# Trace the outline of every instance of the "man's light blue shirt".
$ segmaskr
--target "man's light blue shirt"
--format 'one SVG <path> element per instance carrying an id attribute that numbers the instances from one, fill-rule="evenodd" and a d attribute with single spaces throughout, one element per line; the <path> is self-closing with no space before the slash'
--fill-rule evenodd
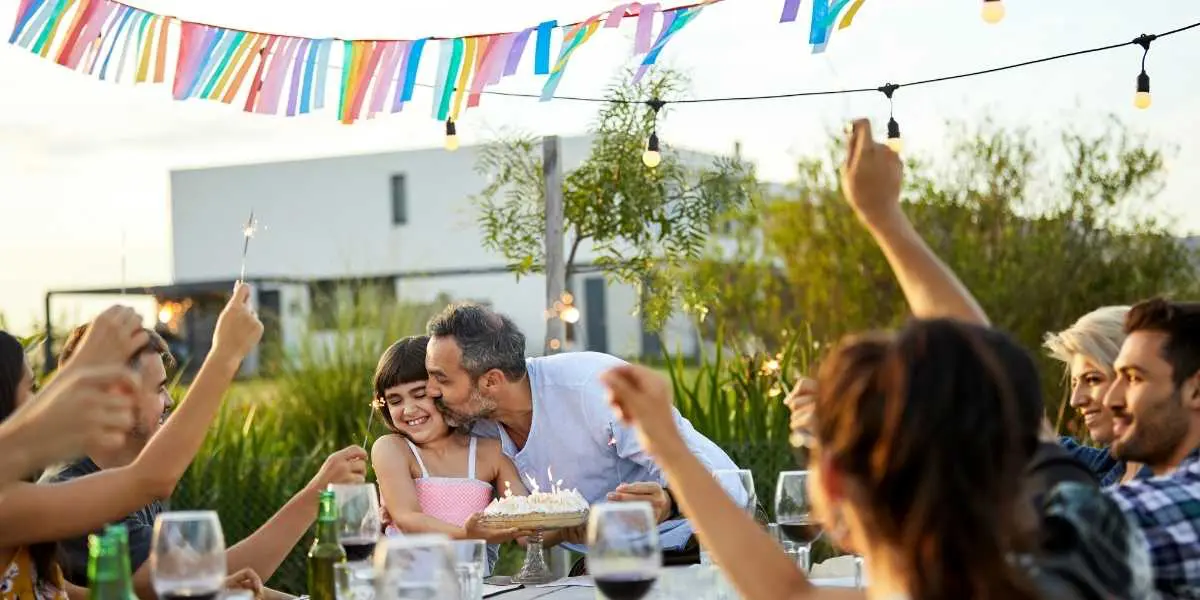
<path id="1" fill-rule="evenodd" d="M 519 449 L 502 427 L 489 420 L 476 424 L 474 434 L 501 439 L 504 454 L 513 461 L 528 487 L 528 477 L 534 477 L 543 491 L 551 487 L 548 471 L 567 488 L 575 488 L 592 504 L 602 503 L 620 483 L 655 482 L 665 486 L 666 480 L 661 470 L 639 444 L 634 431 L 617 420 L 608 403 L 605 388 L 599 378 L 603 372 L 628 363 L 608 354 L 581 352 L 526 359 L 532 394 L 533 413 L 531 430 L 524 447 Z M 691 424 L 672 407 L 675 422 L 689 449 L 710 471 L 738 468 L 723 450 L 696 431 Z M 659 525 L 661 547 L 669 550 L 682 548 L 693 533 L 687 520 L 671 520 Z M 740 488 L 726 490 L 741 503 L 745 503 L 746 491 Z M 573 550 L 586 553 L 586 547 L 564 544 Z"/>

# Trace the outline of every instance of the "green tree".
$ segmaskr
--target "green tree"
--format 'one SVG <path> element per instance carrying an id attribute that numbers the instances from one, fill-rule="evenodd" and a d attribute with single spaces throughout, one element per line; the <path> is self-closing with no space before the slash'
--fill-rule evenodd
<path id="1" fill-rule="evenodd" d="M 649 99 L 677 99 L 686 87 L 684 80 L 672 71 L 660 71 L 658 76 L 634 86 L 627 75 L 610 87 L 590 132 L 595 138 L 589 154 L 580 166 L 564 174 L 563 204 L 567 279 L 575 273 L 581 250 L 592 249 L 594 261 L 610 280 L 633 284 L 642 290 L 640 307 L 650 328 L 658 329 L 676 308 L 702 315 L 713 290 L 683 278 L 692 263 L 701 257 L 719 214 L 746 205 L 754 190 L 752 169 L 737 157 L 719 157 L 704 165 L 698 154 L 664 148 L 661 165 L 651 170 L 642 163 L 642 154 L 654 125 L 654 115 L 645 102 Z M 540 142 L 531 136 L 516 134 L 483 147 L 475 168 L 490 182 L 474 200 L 479 212 L 485 247 L 504 256 L 516 276 L 544 271 L 545 200 Z M 661 120 L 669 110 L 669 104 L 658 115 Z"/>
<path id="2" fill-rule="evenodd" d="M 1081 315 L 1103 305 L 1129 303 L 1157 294 L 1188 295 L 1196 290 L 1193 253 L 1167 229 L 1153 202 L 1163 183 L 1164 155 L 1113 119 L 1101 133 L 1061 132 L 1058 148 L 1044 148 L 1028 130 L 1007 128 L 986 119 L 980 126 L 952 125 L 944 158 L 910 158 L 906 165 L 906 211 L 937 253 L 961 276 L 999 328 L 1009 331 L 1040 358 L 1043 334 L 1064 328 Z M 907 307 L 883 256 L 842 198 L 837 171 L 842 155 L 840 141 L 834 140 L 826 157 L 801 160 L 796 181 L 733 219 L 736 251 L 711 252 L 697 269 L 697 276 L 720 288 L 714 311 L 727 336 L 742 336 L 744 341 L 771 348 L 782 346 L 783 324 L 809 323 L 817 339 L 830 340 L 853 331 L 898 325 L 907 317 Z M 1048 399 L 1062 399 L 1062 367 L 1042 358 Z"/>

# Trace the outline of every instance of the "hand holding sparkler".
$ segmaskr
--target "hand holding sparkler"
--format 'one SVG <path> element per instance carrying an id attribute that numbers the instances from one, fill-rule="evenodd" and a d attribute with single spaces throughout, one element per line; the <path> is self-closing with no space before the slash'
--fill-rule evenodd
<path id="1" fill-rule="evenodd" d="M 243 248 L 241 258 L 240 276 L 237 282 L 245 282 L 246 268 L 248 249 L 251 240 L 258 231 L 258 222 L 254 216 L 254 210 L 251 209 L 249 217 L 242 229 L 243 239 Z"/>

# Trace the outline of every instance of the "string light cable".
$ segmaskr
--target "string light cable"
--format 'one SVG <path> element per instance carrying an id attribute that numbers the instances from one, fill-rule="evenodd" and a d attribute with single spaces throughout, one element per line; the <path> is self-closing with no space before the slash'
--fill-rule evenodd
<path id="1" fill-rule="evenodd" d="M 1200 21 L 1156 34 L 1143 34 L 1129 41 L 1076 50 L 979 70 L 914 80 L 903 83 L 890 83 L 872 88 L 850 88 L 785 92 L 750 96 L 720 96 L 693 98 L 665 101 L 658 97 L 647 100 L 629 100 L 580 96 L 554 96 L 554 100 L 632 104 L 645 104 L 653 114 L 654 121 L 658 123 L 658 113 L 668 104 L 704 104 L 720 102 L 746 102 L 822 96 L 832 96 L 880 92 L 888 98 L 888 145 L 898 153 L 903 146 L 899 123 L 895 119 L 893 96 L 896 90 L 983 76 L 1051 62 L 1133 46 L 1142 47 L 1141 71 L 1138 75 L 1134 105 L 1139 108 L 1150 108 L 1150 77 L 1146 72 L 1146 61 L 1152 42 L 1200 27 Z M 641 158 L 648 168 L 656 167 L 661 161 L 658 128 L 654 127 L 647 142 L 647 148 Z M 486 90 L 481 93 L 490 96 L 525 98 L 541 98 L 538 94 L 510 91 Z M 433 88 L 433 85 L 417 83 L 422 88 Z"/>

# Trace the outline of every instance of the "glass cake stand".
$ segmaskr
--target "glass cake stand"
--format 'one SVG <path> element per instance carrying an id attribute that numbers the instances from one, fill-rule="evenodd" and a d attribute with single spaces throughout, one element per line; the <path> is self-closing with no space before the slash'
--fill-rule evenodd
<path id="1" fill-rule="evenodd" d="M 549 583 L 559 579 L 550 569 L 544 558 L 543 547 L 543 532 L 548 529 L 539 526 L 527 539 L 527 550 L 523 565 L 519 571 L 512 576 L 512 582 L 524 585 L 533 585 Z"/>
<path id="2" fill-rule="evenodd" d="M 522 568 L 510 578 L 513 583 L 525 585 L 535 585 L 548 583 L 558 580 L 546 563 L 543 552 L 544 532 L 584 525 L 587 521 L 587 511 L 582 512 L 554 515 L 539 515 L 517 516 L 500 518 L 494 517 L 486 517 L 480 522 L 494 528 L 509 528 L 534 532 L 527 539 L 526 554 Z"/>

